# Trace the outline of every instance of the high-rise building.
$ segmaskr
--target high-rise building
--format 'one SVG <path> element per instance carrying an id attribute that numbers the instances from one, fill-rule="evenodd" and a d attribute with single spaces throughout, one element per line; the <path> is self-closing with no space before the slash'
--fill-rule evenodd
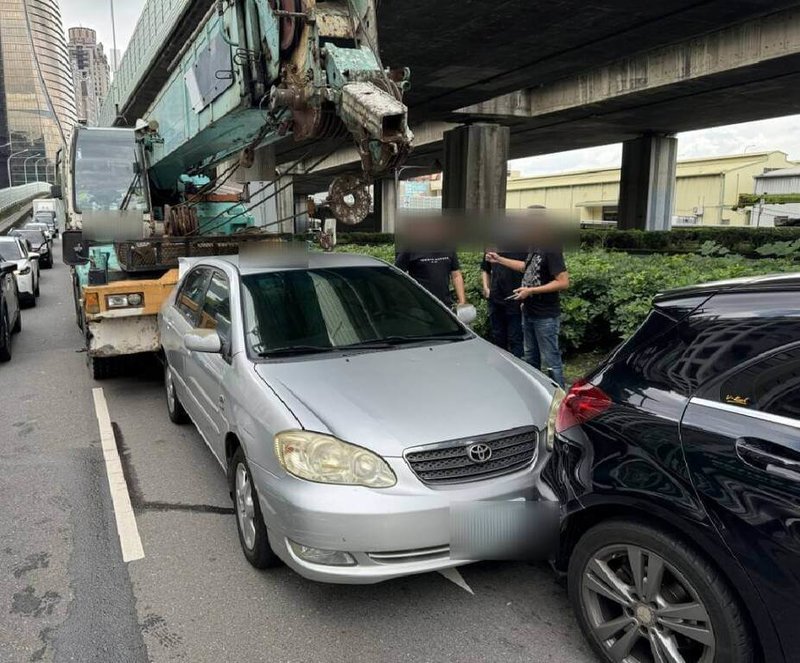
<path id="1" fill-rule="evenodd" d="M 97 42 L 96 33 L 93 29 L 81 27 L 73 27 L 68 30 L 68 47 L 74 85 L 77 117 L 79 121 L 85 122 L 88 126 L 97 126 L 98 112 L 107 93 L 110 81 L 110 70 L 109 63 L 102 44 Z"/>
<path id="2" fill-rule="evenodd" d="M 57 0 L 1 0 L 0 5 L 0 188 L 38 180 L 54 181 L 56 154 L 68 139 L 76 118 L 71 69 Z"/>

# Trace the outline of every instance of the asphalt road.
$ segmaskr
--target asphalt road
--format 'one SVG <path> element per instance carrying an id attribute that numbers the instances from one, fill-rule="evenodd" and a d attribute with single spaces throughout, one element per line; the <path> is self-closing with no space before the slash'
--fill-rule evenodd
<path id="1" fill-rule="evenodd" d="M 23 311 L 23 332 L 14 339 L 12 361 L 0 368 L 0 662 L 69 661 L 92 663 L 266 661 L 593 662 L 568 606 L 565 593 L 546 566 L 489 562 L 460 569 L 473 594 L 435 573 L 369 586 L 329 586 L 306 581 L 284 567 L 259 573 L 241 555 L 224 475 L 192 426 L 174 427 L 167 416 L 158 364 L 137 361 L 122 378 L 94 383 L 86 369 L 80 333 L 75 323 L 67 268 L 57 261 L 53 270 L 43 270 L 39 306 Z M 104 391 L 144 552 L 143 559 L 123 563 L 91 390 L 99 386 Z"/>

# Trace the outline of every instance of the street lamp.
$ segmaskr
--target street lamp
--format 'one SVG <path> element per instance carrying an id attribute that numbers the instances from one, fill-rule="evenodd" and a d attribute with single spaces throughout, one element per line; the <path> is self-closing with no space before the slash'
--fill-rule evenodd
<path id="1" fill-rule="evenodd" d="M 13 186 L 11 167 L 11 161 L 14 157 L 25 153 L 29 151 L 27 147 L 26 149 L 10 154 L 7 160 L 7 167 L 9 187 Z"/>
<path id="2" fill-rule="evenodd" d="M 41 156 L 41 152 L 37 152 L 25 158 L 23 163 L 23 167 L 25 180 L 25 184 L 28 184 L 27 167 L 27 163 L 29 160 L 38 156 Z"/>
<path id="3" fill-rule="evenodd" d="M 39 176 L 38 165 L 41 160 L 47 159 L 46 154 L 37 159 L 34 163 L 36 181 L 39 182 L 41 181 Z M 47 181 L 47 172 L 46 174 L 47 162 L 45 165 L 45 181 Z"/>

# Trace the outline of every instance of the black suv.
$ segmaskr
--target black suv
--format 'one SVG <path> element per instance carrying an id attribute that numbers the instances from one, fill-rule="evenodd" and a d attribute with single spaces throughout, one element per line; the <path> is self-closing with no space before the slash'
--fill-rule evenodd
<path id="1" fill-rule="evenodd" d="M 800 274 L 710 283 L 660 294 L 643 326 L 584 380 L 573 386 L 557 411 L 555 447 L 547 478 L 563 503 L 562 541 L 557 567 L 567 574 L 570 599 L 584 633 L 603 660 L 636 663 L 671 661 L 702 662 L 797 661 L 800 650 L 800 324 Z"/>

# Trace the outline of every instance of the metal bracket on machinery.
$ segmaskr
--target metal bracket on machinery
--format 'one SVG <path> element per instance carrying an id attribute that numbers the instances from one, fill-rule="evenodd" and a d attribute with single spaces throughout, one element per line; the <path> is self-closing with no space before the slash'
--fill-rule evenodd
<path id="1" fill-rule="evenodd" d="M 283 16 L 306 24 L 291 31 L 299 45 L 281 73 L 281 82 L 270 92 L 270 108 L 273 113 L 290 111 L 292 132 L 297 140 L 333 138 L 350 133 L 361 158 L 362 175 L 341 175 L 331 184 L 327 203 L 338 220 L 352 226 L 363 221 L 370 209 L 369 185 L 373 179 L 391 171 L 403 163 L 409 152 L 413 136 L 408 126 L 408 109 L 402 101 L 402 93 L 408 86 L 409 70 L 384 70 L 377 53 L 377 36 L 366 17 L 375 10 L 372 3 L 351 0 L 318 4 L 313 0 L 304 0 L 293 3 L 304 10 Z M 358 44 L 354 47 L 339 47 L 332 40 L 351 37 Z M 292 2 L 282 2 L 284 10 Z"/>

